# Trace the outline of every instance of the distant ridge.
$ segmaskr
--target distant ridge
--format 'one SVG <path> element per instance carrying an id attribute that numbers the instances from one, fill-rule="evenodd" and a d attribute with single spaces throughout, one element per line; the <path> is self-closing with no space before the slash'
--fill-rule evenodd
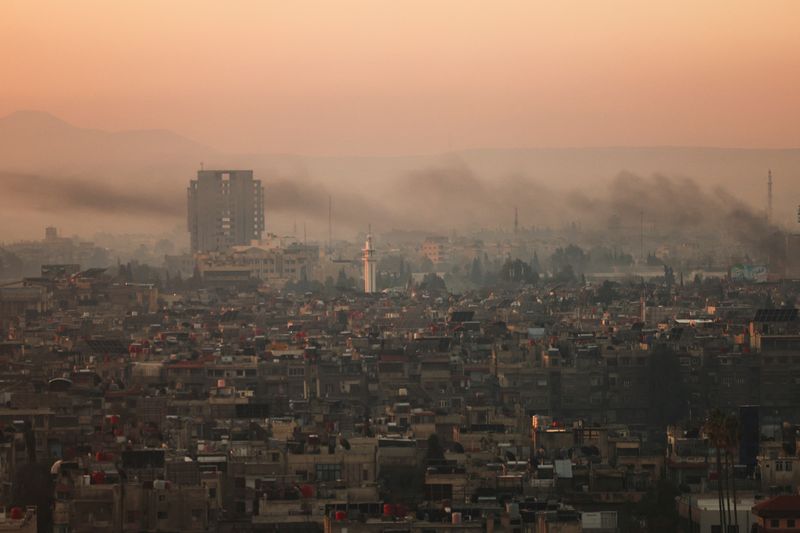
<path id="1" fill-rule="evenodd" d="M 12 113 L 0 119 L 0 169 L 27 172 L 52 172 L 73 174 L 97 170 L 107 165 L 143 164 L 158 165 L 163 164 L 172 165 L 178 161 L 201 161 L 200 157 L 218 153 L 214 149 L 167 130 L 134 130 L 114 132 L 77 127 L 49 113 L 42 111 L 25 110 Z"/>
<path id="2" fill-rule="evenodd" d="M 385 210 L 386 202 L 416 202 L 433 186 L 443 188 L 441 198 L 425 208 L 433 211 L 442 203 L 448 203 L 454 188 L 468 189 L 485 198 L 499 189 L 511 196 L 529 195 L 531 206 L 519 205 L 522 223 L 535 224 L 543 206 L 536 204 L 537 195 L 559 190 L 592 196 L 608 192 L 608 186 L 622 171 L 646 177 L 656 174 L 692 179 L 709 191 L 720 189 L 752 206 L 756 212 L 764 209 L 766 198 L 766 173 L 771 167 L 775 181 L 775 219 L 796 228 L 794 218 L 800 199 L 800 150 L 699 147 L 611 147 L 468 149 L 439 154 L 392 156 L 318 156 L 283 154 L 228 154 L 165 129 L 135 130 L 114 132 L 77 127 L 44 111 L 20 111 L 0 118 L 0 175 L 37 175 L 49 180 L 72 180 L 84 187 L 97 183 L 122 195 L 139 192 L 170 201 L 175 207 L 173 221 L 184 217 L 186 184 L 204 162 L 205 168 L 249 168 L 264 182 L 268 219 L 280 225 L 280 217 L 307 217 L 310 222 L 326 209 L 328 193 L 334 197 L 334 213 L 339 205 L 340 224 L 355 228 L 368 223 L 355 215 L 368 212 L 376 220 Z M 471 216 L 455 208 L 448 222 L 458 226 L 457 216 Z M 59 223 L 59 214 L 53 205 L 51 223 Z M 498 221 L 509 217 L 503 213 L 495 214 Z M 475 214 L 483 213 L 476 202 Z M 342 220 L 346 211 L 350 220 Z"/>

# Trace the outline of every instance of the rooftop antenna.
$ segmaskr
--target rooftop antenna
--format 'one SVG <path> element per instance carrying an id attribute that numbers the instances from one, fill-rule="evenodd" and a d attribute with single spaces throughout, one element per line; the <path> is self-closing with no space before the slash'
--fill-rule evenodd
<path id="1" fill-rule="evenodd" d="M 200 165 L 201 172 L 203 169 L 204 171 L 204 164 L 201 160 Z"/>
<path id="2" fill-rule="evenodd" d="M 304 219 L 303 226 L 304 237 L 303 242 L 304 246 L 307 245 L 307 237 L 306 226 L 306 222 Z"/>
<path id="3" fill-rule="evenodd" d="M 768 170 L 767 193 L 767 218 L 768 222 L 772 222 L 773 214 L 773 183 L 771 169 Z"/>

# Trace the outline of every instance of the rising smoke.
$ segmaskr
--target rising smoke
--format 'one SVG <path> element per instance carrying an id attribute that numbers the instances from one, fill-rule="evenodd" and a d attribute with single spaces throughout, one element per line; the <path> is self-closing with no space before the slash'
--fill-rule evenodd
<path id="1" fill-rule="evenodd" d="M 444 233 L 451 229 L 470 230 L 482 228 L 510 227 L 513 210 L 517 207 L 523 225 L 556 227 L 573 221 L 601 237 L 615 231 L 634 235 L 643 224 L 650 236 L 675 240 L 717 236 L 729 238 L 758 253 L 769 253 L 777 229 L 769 224 L 763 216 L 722 188 L 707 191 L 694 179 L 657 175 L 642 177 L 624 171 L 608 183 L 588 179 L 584 187 L 566 190 L 543 184 L 522 175 L 508 175 L 500 179 L 484 180 L 464 163 L 454 161 L 404 174 L 387 183 L 373 183 L 361 190 L 354 187 L 340 187 L 303 173 L 270 177 L 268 173 L 255 173 L 264 179 L 267 222 L 274 216 L 293 217 L 313 224 L 319 237 L 327 223 L 329 195 L 333 198 L 335 224 L 339 235 L 352 235 L 371 224 L 378 232 L 397 229 Z M 53 178 L 36 175 L 0 173 L 4 193 L 0 202 L 5 207 L 23 206 L 52 215 L 123 215 L 155 218 L 171 224 L 185 217 L 185 198 L 180 187 L 158 189 L 138 187 L 132 184 L 123 188 L 109 187 L 104 180 L 79 178 Z"/>
<path id="2" fill-rule="evenodd" d="M 178 199 L 137 188 L 134 183 L 122 190 L 110 187 L 100 180 L 91 180 L 74 177 L 68 178 L 52 178 L 39 175 L 8 173 L 0 173 L 0 179 L 4 194 L 0 195 L 0 205 L 6 208 L 13 208 L 22 205 L 32 210 L 50 213 L 71 215 L 78 214 L 112 214 L 154 216 L 166 219 L 185 216 L 181 204 L 176 203 Z"/>

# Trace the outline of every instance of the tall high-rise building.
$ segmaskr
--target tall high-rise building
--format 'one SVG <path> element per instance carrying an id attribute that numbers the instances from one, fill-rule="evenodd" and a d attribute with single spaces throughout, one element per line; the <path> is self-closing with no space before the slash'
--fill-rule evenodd
<path id="1" fill-rule="evenodd" d="M 188 190 L 188 226 L 191 237 L 191 248 L 193 252 L 219 251 L 235 245 L 246 245 L 261 238 L 264 227 L 263 187 L 260 180 L 254 180 L 252 170 L 199 170 L 196 179 L 191 181 Z"/>
<path id="2" fill-rule="evenodd" d="M 376 264 L 375 251 L 373 247 L 371 233 L 368 233 L 363 251 L 364 283 L 364 293 L 373 293 L 377 292 L 376 274 L 377 270 Z"/>

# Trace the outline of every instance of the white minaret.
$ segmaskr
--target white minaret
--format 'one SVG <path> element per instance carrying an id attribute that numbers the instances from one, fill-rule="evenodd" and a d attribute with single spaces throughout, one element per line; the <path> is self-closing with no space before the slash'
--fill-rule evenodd
<path id="1" fill-rule="evenodd" d="M 369 294 L 377 292 L 376 279 L 376 267 L 375 252 L 372 243 L 371 228 L 368 234 L 363 251 L 364 281 L 364 292 Z"/>

